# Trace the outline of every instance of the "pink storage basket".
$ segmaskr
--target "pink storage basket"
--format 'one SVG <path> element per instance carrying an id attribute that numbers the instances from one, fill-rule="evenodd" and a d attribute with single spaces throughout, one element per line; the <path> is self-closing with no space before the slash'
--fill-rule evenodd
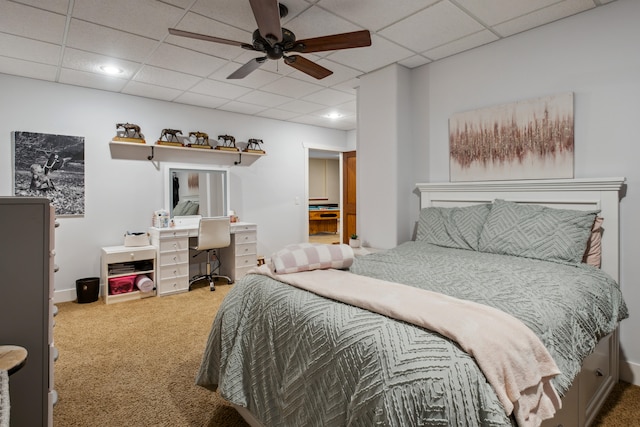
<path id="1" fill-rule="evenodd" d="M 130 275 L 114 278 L 109 278 L 109 294 L 114 295 L 126 293 L 130 292 L 134 290 L 135 280 L 138 275 Z"/>

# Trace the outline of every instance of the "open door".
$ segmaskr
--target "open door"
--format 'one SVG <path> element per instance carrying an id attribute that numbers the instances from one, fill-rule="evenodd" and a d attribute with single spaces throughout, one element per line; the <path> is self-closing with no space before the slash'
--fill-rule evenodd
<path id="1" fill-rule="evenodd" d="M 356 208 L 356 151 L 343 152 L 343 199 L 342 210 L 343 219 L 342 221 L 343 227 L 342 242 L 348 244 L 351 234 L 357 233 Z"/>

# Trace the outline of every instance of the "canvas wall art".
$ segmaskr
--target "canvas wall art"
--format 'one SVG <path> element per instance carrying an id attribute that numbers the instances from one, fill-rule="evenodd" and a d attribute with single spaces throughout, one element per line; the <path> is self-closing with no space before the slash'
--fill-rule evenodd
<path id="1" fill-rule="evenodd" d="M 14 181 L 14 196 L 25 196 L 46 197 L 50 199 L 55 209 L 57 216 L 75 216 L 84 215 L 85 206 L 84 163 L 84 137 L 18 131 L 13 133 Z"/>
<path id="2" fill-rule="evenodd" d="M 573 178 L 574 168 L 574 134 L 573 93 L 565 93 L 453 114 L 449 121 L 450 181 L 512 180 L 530 179 Z"/>

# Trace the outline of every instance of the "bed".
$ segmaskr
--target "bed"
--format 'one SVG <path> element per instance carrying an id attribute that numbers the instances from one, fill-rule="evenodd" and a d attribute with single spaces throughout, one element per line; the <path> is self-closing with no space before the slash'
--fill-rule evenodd
<path id="1" fill-rule="evenodd" d="M 417 184 L 422 203 L 416 241 L 402 243 L 396 248 L 356 258 L 348 270 L 364 280 L 392 282 L 500 311 L 526 325 L 556 362 L 559 374 L 547 377 L 562 399 L 562 408 L 542 426 L 570 425 L 588 426 L 618 378 L 618 322 L 628 316 L 618 284 L 619 202 L 624 186 L 623 178 L 591 179 L 466 183 Z M 319 295 L 260 274 L 249 274 L 230 291 L 215 318 L 196 382 L 228 399 L 252 426 L 416 425 L 501 426 L 518 425 L 513 414 L 508 415 L 499 389 L 479 366 L 484 358 L 462 351 L 467 345 L 423 327 Z M 501 221 L 519 212 L 538 212 L 545 221 L 567 211 L 572 225 L 584 229 L 587 218 L 601 217 L 605 220 L 601 237 L 601 268 L 566 260 L 564 244 L 559 252 L 548 247 L 491 246 L 505 236 Z M 586 232 L 559 233 L 592 239 L 591 222 Z M 443 218 L 450 231 L 440 235 L 436 231 Z M 509 352 L 496 344 L 495 356 Z M 575 240 L 569 257 L 576 257 Z"/>

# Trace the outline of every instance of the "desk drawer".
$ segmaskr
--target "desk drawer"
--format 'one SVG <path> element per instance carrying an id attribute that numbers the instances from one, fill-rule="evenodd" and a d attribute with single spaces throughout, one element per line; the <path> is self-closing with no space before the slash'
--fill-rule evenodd
<path id="1" fill-rule="evenodd" d="M 177 277 L 168 279 L 164 279 L 160 281 L 157 285 L 158 295 L 163 295 L 168 294 L 188 291 L 188 279 L 185 275 L 184 277 Z"/>
<path id="2" fill-rule="evenodd" d="M 185 229 L 178 230 L 174 230 L 168 229 L 170 230 L 163 230 L 159 232 L 159 238 L 162 242 L 166 239 L 179 238 L 187 238 L 189 235 L 189 230 Z"/>
<path id="3" fill-rule="evenodd" d="M 161 280 L 170 279 L 174 279 L 178 277 L 188 277 L 189 273 L 189 263 L 181 263 L 179 264 L 164 265 L 160 267 L 160 276 Z"/>
<path id="4" fill-rule="evenodd" d="M 185 250 L 174 250 L 167 252 L 162 252 L 160 256 L 160 260 L 159 261 L 160 267 L 167 266 L 172 266 L 176 264 L 187 263 L 189 262 L 189 252 Z"/>
<path id="5" fill-rule="evenodd" d="M 257 254 L 257 250 L 255 242 L 249 242 L 251 243 L 246 243 L 236 244 L 235 247 L 235 253 L 236 257 L 240 256 L 249 255 L 255 255 Z"/>
<path id="6" fill-rule="evenodd" d="M 161 240 L 160 245 L 160 253 L 166 252 L 175 251 L 185 251 L 189 249 L 189 238 L 184 238 L 182 239 L 171 239 Z"/>
<path id="7" fill-rule="evenodd" d="M 128 251 L 108 253 L 108 264 L 117 263 L 135 261 L 151 259 L 155 258 L 156 253 L 155 249 L 135 250 L 133 247 L 132 250 Z"/>
<path id="8" fill-rule="evenodd" d="M 257 258 L 255 254 L 251 254 L 253 255 L 238 256 L 236 257 L 236 261 L 235 265 L 237 269 L 245 267 L 253 267 L 257 266 Z"/>
<path id="9" fill-rule="evenodd" d="M 244 232 L 251 231 L 255 232 L 257 230 L 257 226 L 256 224 L 238 225 L 231 224 L 231 229 L 233 233 L 240 233 Z"/>
<path id="10" fill-rule="evenodd" d="M 257 232 L 255 231 L 249 231 L 247 232 L 235 233 L 235 241 L 236 245 L 246 243 L 255 243 L 257 240 Z"/>

